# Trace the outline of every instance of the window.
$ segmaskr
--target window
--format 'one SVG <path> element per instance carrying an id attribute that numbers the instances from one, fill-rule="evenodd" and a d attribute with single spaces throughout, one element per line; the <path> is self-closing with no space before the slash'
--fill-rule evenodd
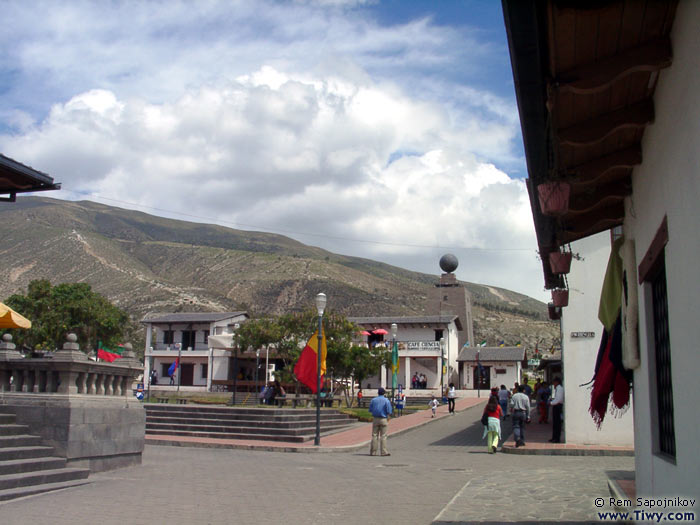
<path id="1" fill-rule="evenodd" d="M 201 365 L 201 378 L 203 379 L 207 379 L 208 377 L 208 364 L 206 363 L 202 364 Z"/>
<path id="2" fill-rule="evenodd" d="M 204 337 L 204 341 L 203 341 L 205 345 L 208 344 L 208 339 L 210 332 L 209 330 L 205 330 L 203 331 Z"/>
<path id="3" fill-rule="evenodd" d="M 663 263 L 650 282 L 652 291 L 653 326 L 654 332 L 654 353 L 658 426 L 658 451 L 673 458 L 676 456 L 672 379 L 671 374 L 671 355 L 669 331 L 665 265 Z"/>
<path id="4" fill-rule="evenodd" d="M 163 333 L 163 344 L 169 345 L 174 343 L 174 332 L 171 330 L 164 330 Z"/>
<path id="5" fill-rule="evenodd" d="M 160 377 L 165 378 L 169 377 L 168 371 L 172 363 L 161 363 L 161 372 Z"/>
<path id="6" fill-rule="evenodd" d="M 649 287 L 650 307 L 654 333 L 649 335 L 653 342 L 649 349 L 651 402 L 650 411 L 657 416 L 652 424 L 652 433 L 655 452 L 674 461 L 676 457 L 672 375 L 668 314 L 667 285 L 665 263 L 665 247 L 668 242 L 668 233 L 667 220 L 665 216 L 638 269 L 639 283 L 646 282 Z"/>
<path id="7" fill-rule="evenodd" d="M 436 329 L 435 332 L 435 341 L 440 341 L 443 336 L 444 332 L 444 330 L 442 329 Z"/>
<path id="8" fill-rule="evenodd" d="M 195 343 L 196 331 L 192 330 L 182 330 L 182 348 L 184 349 L 195 348 Z"/>

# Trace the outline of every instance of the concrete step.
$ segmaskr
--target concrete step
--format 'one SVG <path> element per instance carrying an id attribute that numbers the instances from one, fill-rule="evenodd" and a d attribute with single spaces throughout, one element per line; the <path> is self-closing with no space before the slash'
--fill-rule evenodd
<path id="1" fill-rule="evenodd" d="M 0 461 L 0 476 L 5 475 L 36 471 L 65 468 L 67 459 L 58 457 L 39 457 L 37 458 L 25 458 Z"/>
<path id="2" fill-rule="evenodd" d="M 147 404 L 143 404 L 147 412 L 164 411 L 188 411 L 202 413 L 257 414 L 270 416 L 301 415 L 315 414 L 315 408 L 304 409 L 284 408 L 277 408 L 273 407 L 267 408 L 232 407 L 184 405 L 170 404 Z M 339 412 L 336 410 L 323 408 L 322 412 Z"/>
<path id="3" fill-rule="evenodd" d="M 262 412 L 232 411 L 213 412 L 209 411 L 189 410 L 185 407 L 177 410 L 146 410 L 147 418 L 158 417 L 177 417 L 190 420 L 195 419 L 217 419 L 235 421 L 265 420 L 266 421 L 306 421 L 311 420 L 315 421 L 316 416 L 315 411 L 310 412 L 304 411 L 293 411 L 282 413 L 276 413 L 270 410 L 268 413 Z M 321 411 L 321 418 L 335 417 L 336 418 L 350 418 L 350 416 L 337 411 L 328 411 L 325 410 Z"/>
<path id="4" fill-rule="evenodd" d="M 10 447 L 0 448 L 0 461 L 16 459 L 43 457 L 50 457 L 54 452 L 53 447 L 43 446 L 22 446 L 18 447 Z"/>
<path id="5" fill-rule="evenodd" d="M 86 484 L 91 482 L 85 478 L 73 480 L 49 483 L 31 486 L 25 486 L 8 489 L 0 490 L 0 501 L 6 501 L 12 499 L 58 490 L 69 488 Z"/>
<path id="6" fill-rule="evenodd" d="M 35 436 L 26 434 L 22 434 L 20 435 L 0 436 L 0 449 L 8 447 L 12 447 L 33 446 L 41 445 L 41 439 L 39 436 Z"/>
<path id="7" fill-rule="evenodd" d="M 279 420 L 253 419 L 245 419 L 235 420 L 215 418 L 196 418 L 157 416 L 150 416 L 146 419 L 148 423 L 158 423 L 187 425 L 191 424 L 204 425 L 227 426 L 258 426 L 272 428 L 292 428 L 302 426 L 315 425 L 315 418 L 306 418 L 302 420 L 278 421 Z M 321 422 L 350 424 L 355 420 L 349 417 L 331 416 L 321 418 Z"/>
<path id="8" fill-rule="evenodd" d="M 23 425 L 11 423 L 7 423 L 5 424 L 0 424 L 0 436 L 6 436 L 27 434 L 29 431 L 28 425 Z"/>
<path id="9" fill-rule="evenodd" d="M 294 436 L 288 435 L 251 434 L 231 432 L 194 432 L 179 430 L 155 430 L 148 432 L 148 435 L 159 436 L 157 435 L 194 437 L 216 439 L 236 439 L 251 440 L 274 441 L 280 441 L 300 443 L 313 439 L 315 433 Z"/>
<path id="10" fill-rule="evenodd" d="M 42 470 L 23 473 L 0 475 L 0 491 L 2 490 L 52 483 L 70 481 L 87 478 L 89 474 L 89 469 L 63 468 L 58 469 Z"/>
<path id="11" fill-rule="evenodd" d="M 156 430 L 179 430 L 193 432 L 232 432 L 244 434 L 283 435 L 297 435 L 315 431 L 315 425 L 308 425 L 300 427 L 283 429 L 262 427 L 258 426 L 220 426 L 198 425 L 175 425 L 169 424 L 147 423 L 146 432 L 149 434 Z M 326 430 L 346 427 L 349 424 L 343 423 L 336 423 L 324 424 L 322 421 L 321 428 Z"/>
<path id="12" fill-rule="evenodd" d="M 0 413 L 0 424 L 14 424 L 16 420 L 16 416 L 14 414 L 10 414 Z"/>

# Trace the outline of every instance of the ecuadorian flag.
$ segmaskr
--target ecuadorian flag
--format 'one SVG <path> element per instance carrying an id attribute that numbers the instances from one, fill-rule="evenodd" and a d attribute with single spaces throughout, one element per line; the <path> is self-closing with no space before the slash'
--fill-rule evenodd
<path id="1" fill-rule="evenodd" d="M 311 337 L 302 351 L 301 355 L 294 368 L 294 373 L 299 381 L 310 388 L 313 394 L 317 392 L 317 372 L 318 350 L 318 329 Z M 327 350 L 325 336 L 322 330 L 321 345 L 321 369 L 320 374 L 322 383 L 326 370 L 326 360 Z"/>
<path id="2" fill-rule="evenodd" d="M 111 350 L 104 346 L 100 340 L 98 343 L 97 358 L 109 362 L 113 362 L 116 360 L 121 358 L 122 349 L 116 350 Z"/>

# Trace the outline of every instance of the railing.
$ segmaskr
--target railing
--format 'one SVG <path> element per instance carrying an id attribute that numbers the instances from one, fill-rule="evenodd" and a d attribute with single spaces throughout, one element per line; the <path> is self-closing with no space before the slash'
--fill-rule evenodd
<path id="1" fill-rule="evenodd" d="M 142 365 L 136 360 L 129 344 L 125 345 L 122 359 L 112 363 L 99 363 L 88 360 L 86 355 L 80 351 L 74 334 L 68 334 L 68 342 L 64 344 L 63 349 L 52 353 L 51 357 L 35 358 L 24 358 L 15 348 L 10 335 L 6 333 L 0 346 L 0 393 L 54 394 L 112 396 L 124 396 L 131 395 L 131 385 L 135 377 L 144 371 Z"/>

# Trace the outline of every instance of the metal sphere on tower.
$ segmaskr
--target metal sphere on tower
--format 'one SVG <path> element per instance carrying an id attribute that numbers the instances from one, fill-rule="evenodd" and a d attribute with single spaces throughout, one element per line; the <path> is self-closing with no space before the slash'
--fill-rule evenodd
<path id="1" fill-rule="evenodd" d="M 452 254 L 446 254 L 441 257 L 439 263 L 440 267 L 444 272 L 448 273 L 452 273 L 457 269 L 458 265 L 458 260 L 456 256 Z"/>

